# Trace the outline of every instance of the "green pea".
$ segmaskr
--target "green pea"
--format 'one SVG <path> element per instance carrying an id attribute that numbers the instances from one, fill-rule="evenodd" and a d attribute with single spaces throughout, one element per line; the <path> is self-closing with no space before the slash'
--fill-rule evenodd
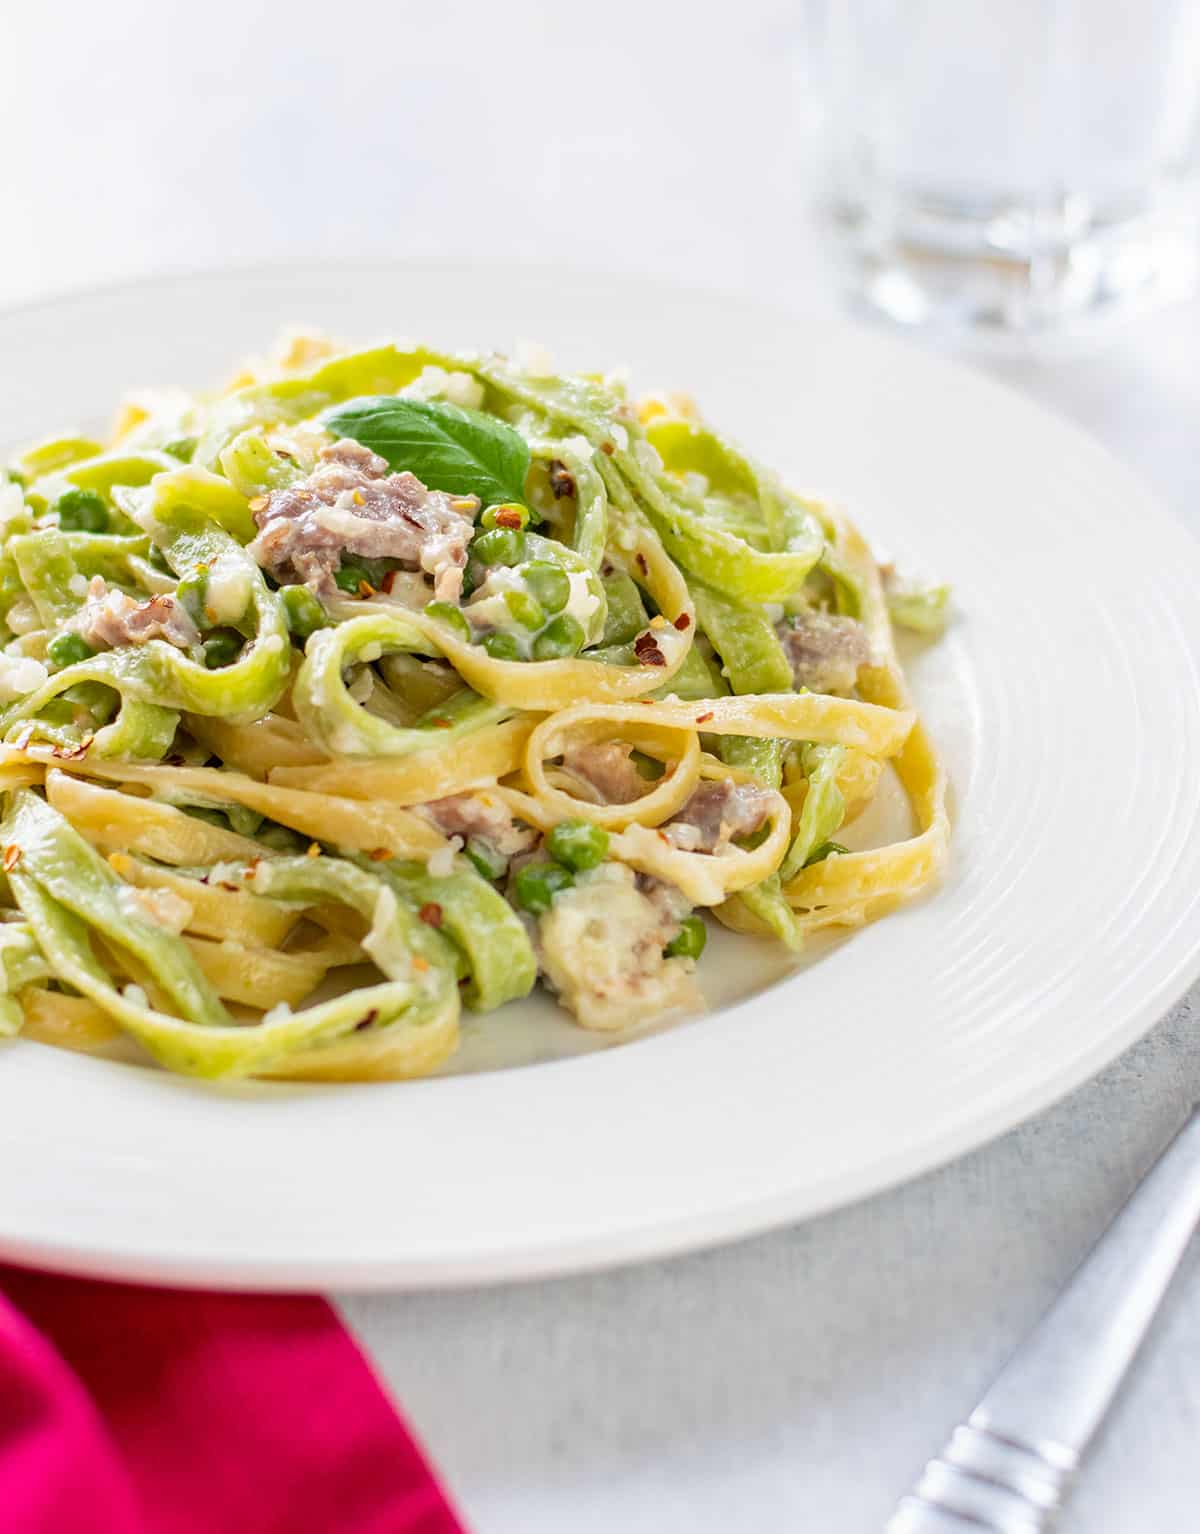
<path id="1" fill-rule="evenodd" d="M 536 862 L 525 865 L 515 876 L 513 883 L 514 896 L 518 904 L 531 914 L 540 915 L 549 910 L 556 895 L 573 884 L 573 874 L 558 863 Z"/>
<path id="2" fill-rule="evenodd" d="M 499 879 L 507 870 L 509 860 L 496 851 L 490 843 L 480 837 L 470 837 L 467 841 L 463 853 L 482 877 L 491 881 Z"/>
<path id="3" fill-rule="evenodd" d="M 210 669 L 218 669 L 235 661 L 240 653 L 242 645 L 242 636 L 230 631 L 221 631 L 214 634 L 204 641 L 203 646 L 206 667 Z"/>
<path id="4" fill-rule="evenodd" d="M 609 834 L 604 828 L 583 820 L 565 820 L 554 826 L 545 838 L 546 849 L 557 862 L 577 872 L 595 868 L 606 858 L 609 848 Z"/>
<path id="5" fill-rule="evenodd" d="M 474 559 L 481 564 L 487 566 L 499 565 L 510 566 L 523 562 L 526 556 L 526 540 L 523 531 L 498 527 L 476 538 L 471 545 L 471 552 Z"/>
<path id="6" fill-rule="evenodd" d="M 427 616 L 447 626 L 463 641 L 469 643 L 472 637 L 471 628 L 468 620 L 460 609 L 452 603 L 444 600 L 437 600 L 426 605 L 425 612 Z"/>
<path id="7" fill-rule="evenodd" d="M 109 514 L 102 498 L 96 491 L 76 488 L 67 491 L 54 502 L 62 531 L 75 531 L 98 533 L 106 531 L 109 524 Z"/>
<path id="8" fill-rule="evenodd" d="M 703 952 L 707 941 L 707 932 L 704 922 L 699 916 L 691 915 L 682 920 L 678 934 L 665 948 L 664 953 L 669 957 L 678 957 L 698 959 Z"/>
<path id="9" fill-rule="evenodd" d="M 47 645 L 47 657 L 56 668 L 62 669 L 85 660 L 97 653 L 78 632 L 66 631 L 54 636 Z"/>
<path id="10" fill-rule="evenodd" d="M 527 508 L 517 503 L 503 503 L 487 507 L 481 515 L 480 524 L 484 529 L 489 530 L 499 527 L 520 531 L 527 527 L 530 520 L 530 514 Z"/>
<path id="11" fill-rule="evenodd" d="M 300 638 L 306 638 L 318 630 L 329 625 L 330 621 L 322 604 L 305 585 L 289 585 L 281 588 L 279 594 L 282 601 L 286 621 L 290 632 Z"/>
<path id="12" fill-rule="evenodd" d="M 339 589 L 351 595 L 358 595 L 361 583 L 371 584 L 366 569 L 362 566 L 353 562 L 343 562 L 334 574 L 334 580 Z"/>
<path id="13" fill-rule="evenodd" d="M 526 563 L 521 570 L 521 577 L 548 614 L 557 614 L 565 608 L 570 598 L 570 582 L 567 572 L 549 561 L 536 560 Z"/>
<path id="14" fill-rule="evenodd" d="M 505 661 L 518 661 L 523 658 L 519 644 L 512 634 L 497 631 L 489 633 L 481 641 L 483 649 L 494 659 Z"/>
<path id="15" fill-rule="evenodd" d="M 561 613 L 550 621 L 534 641 L 533 652 L 535 660 L 546 660 L 574 656 L 582 647 L 586 636 L 581 625 L 569 614 Z"/>
<path id="16" fill-rule="evenodd" d="M 504 602 L 514 621 L 521 627 L 530 631 L 536 631 L 542 628 L 546 615 L 538 600 L 526 592 L 513 589 L 504 592 Z"/>

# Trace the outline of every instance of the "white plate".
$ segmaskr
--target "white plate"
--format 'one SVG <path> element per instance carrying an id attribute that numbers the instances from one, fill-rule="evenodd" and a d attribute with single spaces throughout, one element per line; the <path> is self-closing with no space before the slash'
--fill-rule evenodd
<path id="1" fill-rule="evenodd" d="M 0 316 L 0 436 L 9 441 L 96 417 L 131 382 L 205 384 L 288 321 L 308 321 L 358 340 L 405 332 L 452 344 L 507 346 L 516 335 L 545 340 L 568 366 L 630 362 L 639 382 L 693 389 L 714 418 L 799 484 L 836 490 L 880 546 L 953 580 L 963 620 L 914 666 L 918 697 L 951 768 L 955 825 L 952 874 L 939 894 L 839 943 L 780 984 L 778 958 L 764 945 L 730 937 L 706 965 L 709 993 L 732 1004 L 655 1036 L 574 1059 L 395 1086 L 217 1088 L 17 1042 L 0 1054 L 0 1254 L 41 1265 L 167 1281 L 287 1288 L 445 1285 L 568 1271 L 727 1240 L 874 1192 L 979 1145 L 1077 1086 L 1145 1031 L 1198 972 L 1200 551 L 1133 477 L 1093 442 L 992 383 L 876 335 L 736 302 L 611 279 L 424 267 L 184 278 L 77 297 Z M 510 1060 L 587 1038 L 545 1018 L 528 1026 L 492 1021 L 490 1046 Z"/>

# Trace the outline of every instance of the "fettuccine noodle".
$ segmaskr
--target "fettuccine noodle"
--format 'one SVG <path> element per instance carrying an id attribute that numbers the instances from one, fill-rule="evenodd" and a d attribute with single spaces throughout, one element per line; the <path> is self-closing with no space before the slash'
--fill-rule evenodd
<path id="1" fill-rule="evenodd" d="M 0 472 L 0 1031 L 102 1056 L 148 1060 L 197 1076 L 348 1080 L 425 1075 L 454 1054 L 462 1008 L 495 1011 L 544 982 L 581 1027 L 618 1032 L 701 1001 L 695 978 L 709 911 L 729 927 L 800 948 L 808 931 L 871 921 L 937 881 L 950 839 L 944 773 L 914 710 L 893 644 L 893 614 L 930 634 L 944 621 L 946 589 L 900 586 L 838 510 L 797 496 L 676 398 L 631 400 L 619 378 L 555 374 L 541 357 L 462 356 L 397 345 L 343 353 L 321 338 L 300 336 L 213 396 L 143 396 L 123 407 L 110 442 L 70 435 L 33 444 Z M 917 834 L 892 845 L 849 851 L 838 840 L 890 774 L 911 802 Z"/>

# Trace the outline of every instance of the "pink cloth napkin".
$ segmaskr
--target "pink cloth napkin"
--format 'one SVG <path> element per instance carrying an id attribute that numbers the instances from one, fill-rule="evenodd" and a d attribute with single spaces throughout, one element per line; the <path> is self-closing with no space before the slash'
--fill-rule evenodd
<path id="1" fill-rule="evenodd" d="M 305 1534 L 466 1534 L 431 1470 L 355 1344 L 326 1303 L 312 1297 L 179 1292 L 66 1278 L 0 1267 L 0 1523 L 15 1534 Z"/>

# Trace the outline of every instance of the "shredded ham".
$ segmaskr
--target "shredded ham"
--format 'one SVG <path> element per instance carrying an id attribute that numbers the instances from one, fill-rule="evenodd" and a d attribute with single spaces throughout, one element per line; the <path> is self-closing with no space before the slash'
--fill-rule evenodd
<path id="1" fill-rule="evenodd" d="M 753 835 L 770 816 L 773 800 L 771 795 L 753 784 L 735 783 L 727 779 L 702 780 L 678 813 L 661 828 L 663 834 L 674 846 L 686 851 L 715 852 L 735 837 Z"/>
<path id="2" fill-rule="evenodd" d="M 853 618 L 813 610 L 796 616 L 780 624 L 777 632 L 791 665 L 795 685 L 824 693 L 845 693 L 854 689 L 859 668 L 870 660 L 870 648 L 866 630 Z"/>
<path id="3" fill-rule="evenodd" d="M 564 769 L 594 792 L 597 802 L 604 804 L 632 803 L 647 791 L 648 784 L 639 774 L 631 759 L 632 747 L 627 743 L 612 741 L 567 746 L 563 756 Z"/>
<path id="4" fill-rule="evenodd" d="M 453 794 L 418 807 L 418 812 L 426 816 L 448 837 L 478 837 L 486 841 L 500 856 L 510 857 L 529 851 L 537 841 L 538 833 L 530 827 L 516 821 L 502 801 L 488 794 Z"/>
<path id="5" fill-rule="evenodd" d="M 427 489 L 411 472 L 389 473 L 386 460 L 358 443 L 345 438 L 321 450 L 317 467 L 305 478 L 252 504 L 260 533 L 249 547 L 253 556 L 277 581 L 298 580 L 327 595 L 335 589 L 333 577 L 345 553 L 365 558 L 390 558 L 433 577 L 435 595 L 440 601 L 459 599 L 478 500 L 475 496 L 457 497 Z"/>
<path id="6" fill-rule="evenodd" d="M 96 650 L 133 644 L 140 645 L 152 639 L 161 639 L 181 649 L 187 649 L 199 643 L 200 632 L 187 611 L 172 594 L 161 594 L 141 603 L 119 589 L 109 589 L 102 576 L 93 576 L 87 590 L 88 602 L 70 625 Z"/>

